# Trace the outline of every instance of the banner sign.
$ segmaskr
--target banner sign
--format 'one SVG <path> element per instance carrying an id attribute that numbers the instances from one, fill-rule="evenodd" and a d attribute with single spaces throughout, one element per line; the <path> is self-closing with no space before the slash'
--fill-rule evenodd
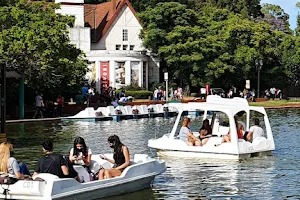
<path id="1" fill-rule="evenodd" d="M 109 62 L 100 62 L 100 84 L 101 88 L 105 88 L 105 89 L 109 87 Z"/>

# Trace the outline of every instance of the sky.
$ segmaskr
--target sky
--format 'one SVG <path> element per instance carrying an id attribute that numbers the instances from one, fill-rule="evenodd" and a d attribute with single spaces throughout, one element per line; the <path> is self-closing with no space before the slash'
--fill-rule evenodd
<path id="1" fill-rule="evenodd" d="M 289 14 L 290 18 L 290 23 L 291 29 L 295 29 L 297 25 L 297 21 L 298 9 L 296 6 L 296 3 L 300 0 L 261 0 L 261 4 L 266 3 L 275 4 L 281 6 L 281 8 L 283 8 L 285 12 Z"/>

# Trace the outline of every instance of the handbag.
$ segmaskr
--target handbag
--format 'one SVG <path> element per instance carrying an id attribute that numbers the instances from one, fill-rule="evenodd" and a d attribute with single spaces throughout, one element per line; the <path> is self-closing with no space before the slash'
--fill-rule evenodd
<path id="1" fill-rule="evenodd" d="M 8 185 L 16 183 L 18 180 L 17 178 L 11 177 L 9 175 L 3 174 L 1 175 L 0 176 L 0 184 L 4 184 Z"/>

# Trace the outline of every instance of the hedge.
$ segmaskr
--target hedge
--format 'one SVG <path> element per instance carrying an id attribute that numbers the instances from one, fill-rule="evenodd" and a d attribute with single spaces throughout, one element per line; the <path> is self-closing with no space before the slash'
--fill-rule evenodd
<path id="1" fill-rule="evenodd" d="M 140 90 L 138 91 L 125 91 L 127 97 L 130 96 L 134 97 L 136 99 L 148 99 L 150 95 L 152 99 L 152 97 L 153 95 L 151 91 L 145 90 Z M 118 89 L 117 94 L 120 92 Z"/>

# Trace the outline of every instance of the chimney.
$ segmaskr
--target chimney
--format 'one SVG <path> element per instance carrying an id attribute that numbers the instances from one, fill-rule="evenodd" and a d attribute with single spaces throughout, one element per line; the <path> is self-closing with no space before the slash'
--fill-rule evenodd
<path id="1" fill-rule="evenodd" d="M 116 10 L 116 0 L 112 0 L 113 12 L 117 11 Z"/>

